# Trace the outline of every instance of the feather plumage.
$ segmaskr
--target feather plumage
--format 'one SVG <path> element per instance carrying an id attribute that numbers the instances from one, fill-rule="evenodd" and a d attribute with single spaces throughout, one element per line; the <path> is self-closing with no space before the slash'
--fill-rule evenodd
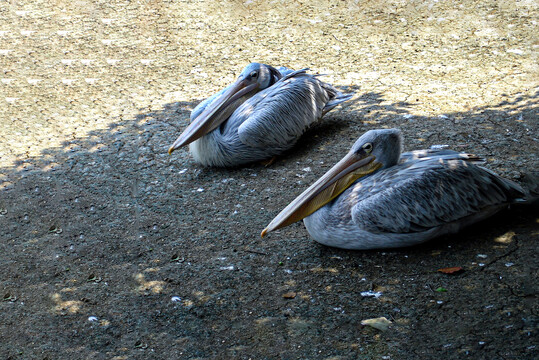
<path id="1" fill-rule="evenodd" d="M 308 231 L 315 240 L 326 245 L 350 249 L 364 249 L 398 247 L 414 245 L 444 234 L 453 233 L 468 225 L 490 216 L 512 203 L 524 201 L 528 195 L 517 183 L 503 178 L 491 171 L 477 164 L 484 160 L 472 154 L 459 153 L 449 150 L 419 150 L 402 154 L 398 160 L 384 161 L 384 157 L 393 156 L 387 153 L 399 153 L 400 144 L 393 146 L 383 135 L 391 132 L 400 134 L 397 129 L 379 131 L 363 142 L 359 141 L 353 147 L 360 149 L 362 144 L 369 140 L 376 150 L 377 145 L 385 146 L 386 155 L 383 151 L 376 154 L 377 159 L 387 166 L 358 180 L 332 201 L 304 219 Z"/>
<path id="2" fill-rule="evenodd" d="M 235 166 L 251 162 L 264 160 L 280 154 L 293 147 L 299 138 L 309 127 L 337 105 L 351 98 L 352 94 L 343 94 L 329 84 L 323 82 L 315 76 L 307 74 L 306 69 L 296 71 L 282 67 L 276 69 L 269 67 L 272 78 L 262 90 L 236 100 L 236 105 L 228 108 L 215 116 L 226 117 L 219 127 L 190 143 L 190 149 L 195 161 L 207 166 Z M 191 120 L 195 120 L 230 90 L 234 84 L 205 100 L 192 111 Z M 258 66 L 261 70 L 268 65 L 251 64 L 243 72 L 240 79 Z"/>

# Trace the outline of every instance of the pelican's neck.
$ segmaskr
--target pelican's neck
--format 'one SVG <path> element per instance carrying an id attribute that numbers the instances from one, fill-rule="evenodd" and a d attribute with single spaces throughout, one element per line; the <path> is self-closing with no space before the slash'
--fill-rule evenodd
<path id="1" fill-rule="evenodd" d="M 221 126 L 193 142 L 189 145 L 189 149 L 195 161 L 206 166 L 224 166 L 227 165 L 218 161 L 224 157 L 226 142 L 221 131 L 222 126 Z"/>
<path id="2" fill-rule="evenodd" d="M 190 144 L 189 149 L 195 161 L 205 166 L 229 167 L 252 161 L 257 159 L 258 154 L 253 149 L 249 149 L 240 141 L 238 133 L 239 123 L 227 121 L 219 127 Z"/>

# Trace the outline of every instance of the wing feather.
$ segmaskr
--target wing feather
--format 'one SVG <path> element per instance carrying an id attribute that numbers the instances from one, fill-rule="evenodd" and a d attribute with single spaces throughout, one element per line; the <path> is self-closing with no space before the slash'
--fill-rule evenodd
<path id="1" fill-rule="evenodd" d="M 362 199 L 352 209 L 352 219 L 362 229 L 374 232 L 405 233 L 418 232 L 457 221 L 487 209 L 509 203 L 519 197 L 525 197 L 524 192 L 518 184 L 500 177 L 491 171 L 458 158 L 461 154 L 455 159 L 448 159 L 443 156 L 414 162 L 409 161 L 409 166 L 398 165 L 392 170 L 386 171 L 383 178 L 378 178 L 376 174 L 362 182 L 356 183 L 351 196 Z"/>
<path id="2" fill-rule="evenodd" d="M 338 93 L 336 89 L 310 75 L 306 74 L 304 69 L 288 74 L 271 87 L 260 92 L 241 105 L 232 116 L 236 116 L 245 119 L 238 128 L 238 135 L 243 144 L 253 147 L 267 147 L 290 148 L 310 125 L 322 117 L 324 106 Z"/>

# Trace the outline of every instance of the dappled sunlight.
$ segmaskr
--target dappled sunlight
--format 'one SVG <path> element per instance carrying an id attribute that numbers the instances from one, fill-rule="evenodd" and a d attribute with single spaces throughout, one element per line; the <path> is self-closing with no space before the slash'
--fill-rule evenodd
<path id="1" fill-rule="evenodd" d="M 62 300 L 60 293 L 55 293 L 50 296 L 55 305 L 54 307 L 54 311 L 59 314 L 75 314 L 79 313 L 83 305 L 83 302 L 79 300 Z"/>
<path id="2" fill-rule="evenodd" d="M 300 292 L 296 295 L 300 298 L 305 301 L 308 301 L 312 299 L 312 295 L 301 292 Z"/>
<path id="3" fill-rule="evenodd" d="M 509 231 L 504 234 L 499 236 L 494 239 L 495 242 L 505 244 L 509 244 L 514 241 L 513 240 L 513 239 L 516 234 L 514 231 Z"/>
<path id="4" fill-rule="evenodd" d="M 101 152 L 105 150 L 106 150 L 107 146 L 103 144 L 97 144 L 88 149 L 89 154 L 90 153 Z"/>
<path id="5" fill-rule="evenodd" d="M 207 302 L 211 299 L 211 296 L 206 294 L 202 291 L 197 291 L 199 290 L 195 291 L 194 290 L 193 295 L 196 297 L 198 305 L 199 304 L 203 304 Z"/>
<path id="6" fill-rule="evenodd" d="M 314 267 L 316 268 L 311 268 L 310 271 L 314 273 L 325 273 L 338 274 L 339 272 L 337 269 L 333 268 L 328 268 L 318 267 Z"/>
<path id="7" fill-rule="evenodd" d="M 270 324 L 271 324 L 272 321 L 274 321 L 274 319 L 269 317 L 262 317 L 264 318 L 259 318 L 254 320 L 255 324 L 259 326 L 264 326 Z"/>
<path id="8" fill-rule="evenodd" d="M 154 281 L 147 281 L 145 278 L 144 274 L 140 273 L 135 276 L 135 279 L 139 285 L 136 289 L 140 292 L 149 292 L 153 294 L 158 294 L 162 293 L 166 284 L 164 281 L 152 280 Z"/>
<path id="9" fill-rule="evenodd" d="M 297 281 L 292 279 L 285 281 L 285 285 L 289 287 L 295 287 L 297 285 Z"/>
<path id="10" fill-rule="evenodd" d="M 118 355 L 113 357 L 112 356 L 111 360 L 129 360 L 130 358 L 130 356 L 128 355 Z M 128 352 L 129 349 L 125 347 L 121 347 L 120 350 L 123 352 Z"/>
<path id="11" fill-rule="evenodd" d="M 72 287 L 67 287 L 62 289 L 61 288 L 60 292 L 65 293 L 71 292 L 75 292 L 79 289 L 78 288 Z"/>

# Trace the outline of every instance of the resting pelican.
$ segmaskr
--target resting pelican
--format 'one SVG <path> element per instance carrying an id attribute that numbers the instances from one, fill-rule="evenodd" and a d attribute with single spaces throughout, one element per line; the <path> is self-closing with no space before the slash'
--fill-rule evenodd
<path id="1" fill-rule="evenodd" d="M 476 156 L 447 150 L 420 150 L 401 154 L 402 137 L 398 129 L 370 130 L 359 138 L 345 157 L 291 203 L 263 230 L 262 235 L 302 219 L 310 235 L 318 242 L 330 246 L 348 249 L 392 248 L 415 245 L 441 235 L 458 232 L 463 227 L 486 218 L 512 203 L 525 201 L 526 194 L 519 185 L 475 164 L 483 160 Z"/>
<path id="2" fill-rule="evenodd" d="M 190 144 L 190 149 L 195 161 L 207 166 L 234 166 L 269 159 L 291 148 L 307 128 L 336 106 L 350 98 L 354 94 L 342 94 L 332 86 L 319 80 L 315 76 L 307 74 L 305 69 L 295 71 L 282 67 L 278 69 L 265 64 L 251 63 L 243 71 L 236 82 L 200 103 L 191 113 L 191 122 L 169 149 L 169 154 L 180 147 Z"/>

